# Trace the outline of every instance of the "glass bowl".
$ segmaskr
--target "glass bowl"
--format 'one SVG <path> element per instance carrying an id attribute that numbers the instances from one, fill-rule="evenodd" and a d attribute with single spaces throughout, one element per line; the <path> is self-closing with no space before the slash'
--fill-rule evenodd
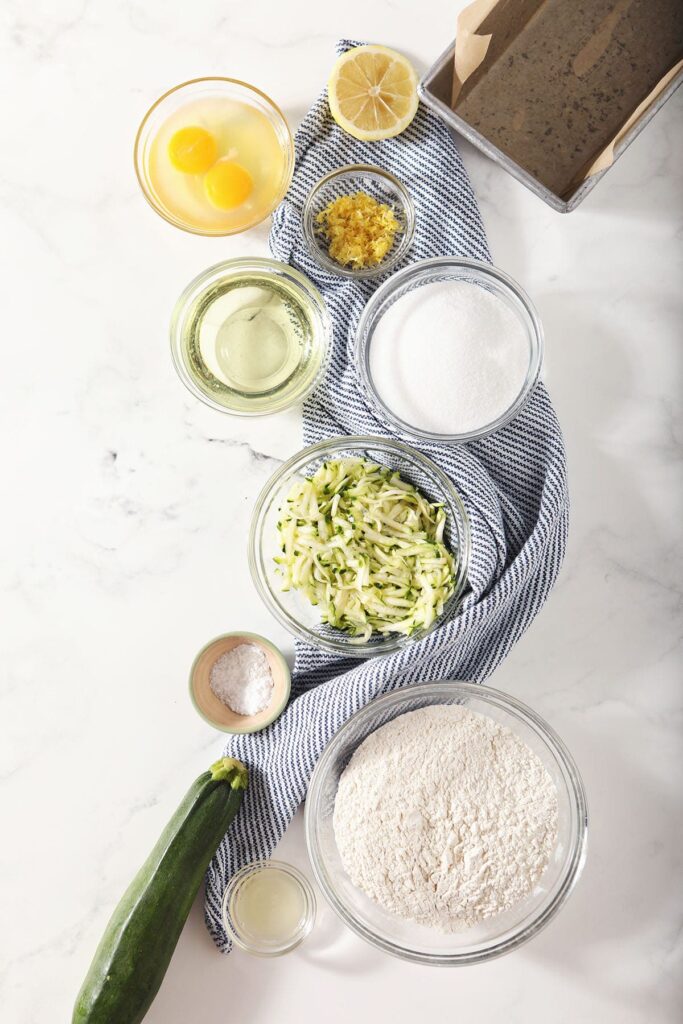
<path id="1" fill-rule="evenodd" d="M 231 878 L 224 893 L 222 904 L 222 920 L 226 932 L 241 949 L 256 956 L 273 957 L 284 955 L 299 946 L 308 935 L 314 925 L 316 913 L 316 901 L 313 889 L 306 877 L 292 865 L 276 860 L 259 860 L 246 865 Z M 257 921 L 251 920 L 240 905 L 248 887 L 256 875 L 263 872 L 278 873 L 281 883 L 297 893 L 301 903 L 301 912 L 286 934 L 274 934 L 259 928 Z M 263 895 L 258 909 L 263 910 Z"/>
<path id="2" fill-rule="evenodd" d="M 233 259 L 212 266 L 189 283 L 179 298 L 173 311 L 170 335 L 172 358 L 180 379 L 194 396 L 214 409 L 233 415 L 246 416 L 266 415 L 279 412 L 303 400 L 315 386 L 327 367 L 331 335 L 331 322 L 322 296 L 305 275 L 286 264 L 274 260 L 254 257 Z M 207 297 L 218 287 L 231 281 L 242 284 L 263 282 L 275 288 L 297 306 L 308 322 L 311 337 L 302 345 L 301 357 L 297 366 L 282 383 L 275 387 L 265 384 L 262 389 L 239 390 L 220 383 L 208 370 L 202 375 L 193 365 L 190 356 L 190 341 L 193 324 L 205 305 Z"/>
<path id="3" fill-rule="evenodd" d="M 281 110 L 265 93 L 253 86 L 239 80 L 223 77 L 204 77 L 187 81 L 174 87 L 157 99 L 144 116 L 137 133 L 134 148 L 134 166 L 139 183 L 145 197 L 155 211 L 171 224 L 191 233 L 210 236 L 224 236 L 241 232 L 264 220 L 280 202 L 289 187 L 294 169 L 294 144 L 288 125 Z M 218 98 L 230 99 L 246 105 L 265 116 L 274 130 L 282 158 L 282 169 L 270 202 L 255 209 L 253 219 L 242 221 L 236 227 L 222 226 L 201 228 L 185 220 L 162 199 L 150 176 L 150 157 L 153 143 L 161 126 L 176 111 L 193 102 Z"/>
<path id="4" fill-rule="evenodd" d="M 368 400 L 379 419 L 392 430 L 418 439 L 451 444 L 462 443 L 484 437 L 505 426 L 521 411 L 539 379 L 543 355 L 543 335 L 542 326 L 535 309 L 526 293 L 507 275 L 486 263 L 457 257 L 446 256 L 427 259 L 416 262 L 396 273 L 376 290 L 364 308 L 355 332 L 355 357 L 357 369 Z M 419 428 L 401 419 L 382 399 L 372 375 L 370 355 L 374 332 L 385 313 L 403 295 L 422 286 L 440 281 L 458 281 L 476 285 L 495 295 L 516 315 L 525 332 L 529 347 L 528 369 L 522 387 L 510 407 L 496 419 L 466 433 L 452 434 L 433 433 Z"/>
<path id="5" fill-rule="evenodd" d="M 381 950 L 408 961 L 434 965 L 453 966 L 480 963 L 513 950 L 538 933 L 558 913 L 578 880 L 585 858 L 587 831 L 587 805 L 583 783 L 571 754 L 550 726 L 523 703 L 495 689 L 472 683 L 446 681 L 415 685 L 376 699 L 350 718 L 335 735 L 318 761 L 311 778 L 305 808 L 305 826 L 308 848 L 316 881 L 335 912 L 356 934 Z M 386 912 L 352 884 L 343 867 L 334 837 L 333 812 L 339 778 L 357 747 L 378 727 L 409 711 L 441 704 L 459 704 L 492 719 L 516 733 L 540 759 L 557 787 L 559 816 L 557 844 L 549 865 L 531 894 L 509 910 L 462 932 L 444 934 Z"/>
<path id="6" fill-rule="evenodd" d="M 431 460 L 402 443 L 386 438 L 366 436 L 350 436 L 330 439 L 304 449 L 288 461 L 270 478 L 257 499 L 252 519 L 248 544 L 249 565 L 253 581 L 264 603 L 281 624 L 297 637 L 325 651 L 350 658 L 366 658 L 395 651 L 417 642 L 457 611 L 465 584 L 470 554 L 470 536 L 469 521 L 462 500 L 450 480 Z M 311 476 L 323 462 L 343 457 L 360 458 L 391 467 L 432 501 L 442 502 L 446 512 L 445 543 L 456 559 L 456 577 L 454 593 L 446 604 L 442 613 L 428 629 L 419 630 L 408 636 L 396 634 L 374 635 L 363 645 L 345 632 L 320 622 L 318 611 L 295 589 L 284 593 L 274 558 L 281 554 L 278 542 L 277 524 L 280 512 L 296 479 Z"/>
<path id="7" fill-rule="evenodd" d="M 411 245 L 415 226 L 415 212 L 412 200 L 405 186 L 392 174 L 377 166 L 358 164 L 345 166 L 331 172 L 318 181 L 305 201 L 302 217 L 304 236 L 309 249 L 318 262 L 327 270 L 337 275 L 352 278 L 372 278 L 390 271 L 404 258 Z M 392 247 L 380 263 L 370 267 L 356 269 L 340 264 L 329 255 L 327 242 L 321 228 L 317 223 L 317 217 L 334 199 L 362 191 L 374 199 L 391 207 L 400 225 L 394 239 Z"/>

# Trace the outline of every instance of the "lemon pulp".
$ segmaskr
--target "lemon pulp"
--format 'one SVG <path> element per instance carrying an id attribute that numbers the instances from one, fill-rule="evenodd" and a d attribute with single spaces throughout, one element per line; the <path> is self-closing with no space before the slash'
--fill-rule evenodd
<path id="1" fill-rule="evenodd" d="M 396 136 L 410 124 L 418 108 L 417 76 L 410 62 L 398 52 L 380 45 L 366 45 L 353 48 L 340 56 L 334 64 L 328 84 L 328 97 L 331 115 L 346 132 L 363 141 L 375 141 Z"/>

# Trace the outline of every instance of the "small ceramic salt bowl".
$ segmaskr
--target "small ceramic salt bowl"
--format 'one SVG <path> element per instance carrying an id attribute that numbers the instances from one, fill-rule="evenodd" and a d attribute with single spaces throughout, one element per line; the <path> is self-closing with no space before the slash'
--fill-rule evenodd
<path id="1" fill-rule="evenodd" d="M 190 695 L 196 710 L 209 724 L 222 731 L 235 734 L 253 733 L 265 728 L 278 718 L 286 706 L 290 694 L 291 680 L 289 668 L 281 652 L 268 640 L 257 634 L 242 632 L 232 632 L 214 638 L 200 650 L 192 665 L 189 682 Z M 234 711 L 214 694 L 210 685 L 211 670 L 218 658 L 242 644 L 253 644 L 259 647 L 266 655 L 273 679 L 273 688 L 270 702 L 266 708 L 254 715 L 243 715 Z"/>

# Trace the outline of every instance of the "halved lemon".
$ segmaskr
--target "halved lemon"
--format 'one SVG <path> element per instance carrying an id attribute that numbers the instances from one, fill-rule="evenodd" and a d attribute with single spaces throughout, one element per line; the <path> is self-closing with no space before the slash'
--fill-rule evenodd
<path id="1" fill-rule="evenodd" d="M 375 141 L 393 137 L 401 133 L 413 120 L 418 107 L 417 76 L 410 62 L 398 52 L 380 45 L 364 45 L 352 49 L 341 55 L 334 64 L 328 84 L 328 96 L 331 114 L 339 126 L 356 139 L 363 141 Z"/>

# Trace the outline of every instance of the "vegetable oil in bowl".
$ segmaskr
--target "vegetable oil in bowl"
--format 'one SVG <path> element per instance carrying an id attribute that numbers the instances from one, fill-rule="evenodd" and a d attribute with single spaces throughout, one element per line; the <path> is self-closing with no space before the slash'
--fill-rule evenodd
<path id="1" fill-rule="evenodd" d="M 243 282 L 236 281 L 217 284 L 198 304 L 186 337 L 188 356 L 195 374 L 215 392 L 230 391 L 245 397 L 269 392 L 285 384 L 310 355 L 311 339 L 310 325 L 300 304 L 278 286 L 265 281 L 256 282 L 248 278 Z"/>
<path id="2" fill-rule="evenodd" d="M 180 375 L 192 392 L 218 409 L 244 415 L 275 412 L 300 399 L 311 388 L 323 366 L 327 348 L 327 317 L 321 297 L 306 278 L 284 265 L 267 260 L 237 261 L 219 265 L 192 282 L 179 301 L 172 328 L 173 353 Z"/>

